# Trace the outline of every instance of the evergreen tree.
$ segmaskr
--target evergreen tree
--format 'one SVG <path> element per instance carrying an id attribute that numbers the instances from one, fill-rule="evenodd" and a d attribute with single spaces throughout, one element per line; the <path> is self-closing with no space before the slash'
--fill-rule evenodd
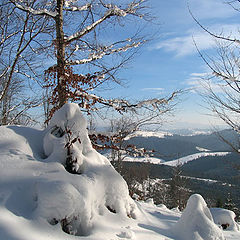
<path id="1" fill-rule="evenodd" d="M 232 211 L 236 214 L 237 219 L 239 219 L 239 214 L 240 214 L 239 210 L 236 205 L 233 201 L 232 196 L 233 195 L 229 192 L 227 196 L 226 201 L 224 204 L 224 208 Z"/>
<path id="2" fill-rule="evenodd" d="M 170 188 L 169 192 L 170 196 L 170 207 L 172 208 L 177 207 L 180 209 L 178 210 L 183 210 L 185 207 L 190 194 L 190 189 L 187 188 L 187 181 L 185 177 L 181 175 L 182 173 L 181 166 L 179 163 L 173 170 L 173 174 L 172 178 L 170 182 Z"/>

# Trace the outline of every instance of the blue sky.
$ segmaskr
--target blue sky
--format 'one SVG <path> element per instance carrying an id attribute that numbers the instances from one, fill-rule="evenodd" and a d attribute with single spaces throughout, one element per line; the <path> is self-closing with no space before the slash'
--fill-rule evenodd
<path id="1" fill-rule="evenodd" d="M 148 0 L 152 6 L 157 17 L 156 22 L 161 23 L 158 25 L 153 25 L 149 32 L 158 30 L 159 36 L 144 47 L 139 55 L 133 60 L 128 69 L 122 72 L 119 76 L 128 80 L 127 84 L 128 88 L 119 88 L 113 91 L 119 96 L 135 99 L 165 96 L 175 90 L 180 89 L 198 88 L 199 86 L 197 79 L 203 74 L 209 71 L 197 52 L 193 42 L 193 37 L 202 53 L 210 53 L 213 51 L 215 44 L 214 40 L 199 27 L 191 17 L 188 11 L 188 4 L 195 17 L 205 26 L 216 33 L 225 32 L 231 34 L 236 33 L 238 28 L 238 13 L 234 10 L 222 0 L 189 0 L 188 2 L 184 0 Z M 177 107 L 174 118 L 169 118 L 170 124 L 166 125 L 166 128 L 178 128 L 199 127 L 201 128 L 222 123 L 216 119 L 206 115 L 207 111 L 202 105 L 204 104 L 200 96 L 194 91 L 190 91 L 189 93 L 182 96 L 182 101 Z"/>

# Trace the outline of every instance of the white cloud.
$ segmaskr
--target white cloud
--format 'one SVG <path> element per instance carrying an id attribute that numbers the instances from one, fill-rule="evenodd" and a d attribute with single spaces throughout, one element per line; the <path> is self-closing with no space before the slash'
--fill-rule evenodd
<path id="1" fill-rule="evenodd" d="M 191 10 L 195 17 L 196 16 L 198 20 L 205 19 L 214 19 L 218 18 L 218 19 L 222 18 L 226 19 L 225 18 L 231 17 L 239 13 L 228 4 L 227 5 L 225 0 L 225 2 L 221 0 L 190 0 L 189 3 L 190 10 Z"/>
<path id="2" fill-rule="evenodd" d="M 171 52 L 175 52 L 177 57 L 180 57 L 193 54 L 197 52 L 196 48 L 194 44 L 194 40 L 196 42 L 199 49 L 199 50 L 203 50 L 207 49 L 212 48 L 215 42 L 214 41 L 210 36 L 205 33 L 199 33 L 195 35 L 194 34 L 194 38 L 192 35 L 189 35 L 181 37 L 177 37 L 169 39 L 168 39 L 157 44 L 155 48 L 158 49 L 163 49 L 166 51 Z"/>
<path id="3" fill-rule="evenodd" d="M 157 95 L 162 95 L 165 89 L 164 88 L 160 88 L 156 87 L 157 88 L 143 88 L 140 90 L 146 93 L 146 94 Z"/>
<path id="4" fill-rule="evenodd" d="M 200 51 L 214 48 L 216 45 L 216 39 L 209 35 L 209 34 L 202 30 L 191 29 L 187 31 L 185 35 L 180 37 L 180 36 L 173 38 L 169 38 L 163 41 L 162 41 L 155 45 L 155 49 L 163 49 L 168 52 L 174 52 L 176 56 L 176 57 L 180 57 L 197 53 L 197 51 L 196 47 L 194 44 L 195 41 L 197 46 Z M 209 28 L 210 31 L 218 35 L 224 33 L 225 36 L 238 37 L 239 37 L 239 31 L 240 25 L 234 24 L 227 24 L 223 25 L 214 25 Z"/>
<path id="5" fill-rule="evenodd" d="M 204 72 L 206 73 L 191 73 L 189 77 L 184 83 L 185 84 L 191 89 L 193 93 L 205 93 L 208 88 L 209 90 L 209 86 L 215 93 L 220 93 L 224 92 L 224 86 L 221 86 L 221 84 L 215 82 L 214 79 L 211 78 L 212 74 L 208 72 Z"/>
<path id="6" fill-rule="evenodd" d="M 162 91 L 165 89 L 161 88 L 145 88 L 141 89 L 141 91 Z"/>

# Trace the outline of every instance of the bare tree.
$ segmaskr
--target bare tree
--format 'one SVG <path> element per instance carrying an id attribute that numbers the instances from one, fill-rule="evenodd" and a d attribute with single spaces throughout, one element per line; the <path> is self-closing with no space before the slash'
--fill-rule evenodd
<path id="1" fill-rule="evenodd" d="M 37 81 L 36 66 L 36 59 L 33 58 L 33 53 L 36 47 L 40 46 L 39 33 L 44 34 L 46 27 L 46 21 L 38 18 L 33 19 L 29 13 L 23 13 L 6 0 L 3 0 L 0 5 L 0 20 L 1 18 L 0 34 L 1 38 L 0 43 L 0 81 L 1 79 L 0 89 L 1 124 L 9 124 L 23 122 L 27 123 L 31 116 L 26 112 L 30 109 L 39 105 L 40 103 L 36 97 L 31 97 L 29 93 L 31 89 L 30 88 L 33 84 L 32 79 Z M 26 84 L 28 87 L 28 97 L 24 92 Z"/>
<path id="2" fill-rule="evenodd" d="M 26 97 L 24 93 L 24 81 L 13 78 L 10 83 L 7 91 L 6 92 L 4 97 L 0 103 L 0 125 L 20 124 L 24 125 L 35 124 L 34 116 L 33 116 L 27 111 L 29 110 L 40 105 L 42 103 L 40 103 L 38 98 L 30 97 Z M 1 84 L 1 89 L 3 89 L 5 82 L 6 81 L 2 81 Z"/>
<path id="3" fill-rule="evenodd" d="M 231 34 L 222 32 L 218 34 L 210 30 L 199 22 L 190 11 L 190 13 L 195 21 L 202 29 L 216 40 L 216 50 L 214 55 L 209 56 L 200 51 L 197 46 L 197 42 L 194 43 L 201 57 L 209 68 L 211 72 L 202 78 L 201 82 L 203 86 L 202 96 L 203 96 L 211 112 L 225 123 L 239 135 L 240 133 L 240 124 L 239 120 L 240 114 L 240 53 L 239 49 L 240 39 L 235 36 L 231 36 Z M 231 146 L 234 152 L 239 152 L 240 147 L 239 145 L 240 139 L 233 143 L 229 141 L 219 134 L 219 136 L 222 140 Z M 235 0 L 226 2 L 232 6 L 235 10 L 239 12 L 240 2 Z"/>

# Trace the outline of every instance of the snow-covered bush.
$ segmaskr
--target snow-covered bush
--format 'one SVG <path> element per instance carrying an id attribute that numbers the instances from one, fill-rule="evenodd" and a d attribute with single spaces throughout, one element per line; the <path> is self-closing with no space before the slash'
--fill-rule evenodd
<path id="1" fill-rule="evenodd" d="M 92 146 L 88 136 L 87 127 L 87 123 L 80 110 L 77 104 L 70 104 L 66 104 L 59 110 L 54 115 L 47 129 L 44 139 L 44 150 L 47 157 L 44 162 L 58 162 L 62 164 L 66 167 L 66 160 L 70 154 L 74 161 L 72 165 L 72 172 L 74 171 L 79 174 L 70 174 L 66 173 L 60 180 L 57 174 L 55 181 L 45 179 L 36 185 L 37 193 L 37 204 L 36 215 L 45 218 L 51 223 L 61 223 L 63 230 L 69 233 L 79 235 L 88 235 L 98 215 L 104 215 L 110 211 L 128 217 L 136 218 L 137 209 L 134 201 L 130 198 L 127 185 L 119 173 L 117 173 L 110 163 L 108 159 L 98 153 Z M 67 146 L 69 143 L 69 153 Z"/>
<path id="2" fill-rule="evenodd" d="M 214 223 L 213 218 L 210 211 L 201 195 L 197 194 L 193 194 L 189 199 L 186 207 L 181 217 L 177 223 L 173 226 L 172 231 L 182 240 L 190 239 L 193 240 L 225 240 L 221 229 Z"/>
<path id="3" fill-rule="evenodd" d="M 210 208 L 210 211 L 213 217 L 214 222 L 218 225 L 222 227 L 223 229 L 235 231 L 239 231 L 239 227 L 235 220 L 234 220 L 236 216 L 234 212 L 226 209 L 220 208 Z"/>

